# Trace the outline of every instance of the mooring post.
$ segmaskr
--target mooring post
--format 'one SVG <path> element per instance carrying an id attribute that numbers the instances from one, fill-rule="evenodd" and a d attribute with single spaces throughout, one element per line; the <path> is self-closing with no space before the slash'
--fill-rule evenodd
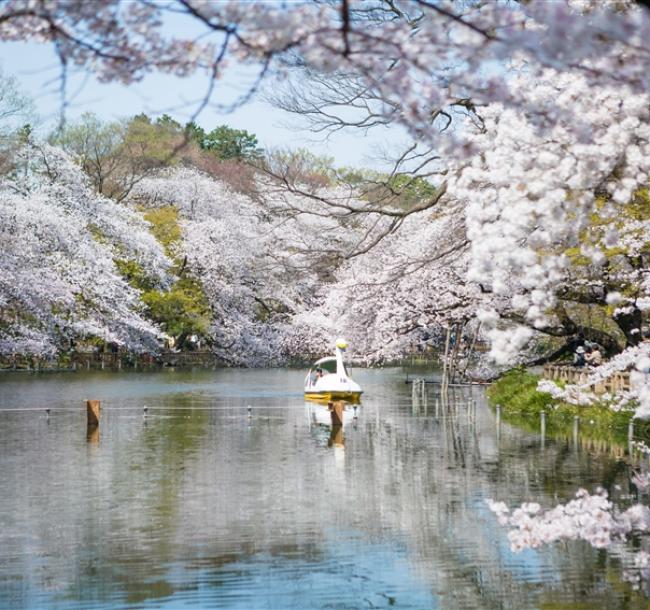
<path id="1" fill-rule="evenodd" d="M 450 342 L 451 338 L 451 326 L 448 326 L 447 329 L 445 345 L 445 349 L 443 365 L 442 386 L 441 388 L 442 392 L 446 392 L 448 388 L 449 380 L 449 367 L 450 363 L 448 362 Z"/>
<path id="2" fill-rule="evenodd" d="M 101 408 L 99 400 L 86 400 L 87 412 L 87 423 L 88 427 L 95 427 L 99 426 L 100 416 L 100 408 Z"/>
<path id="3" fill-rule="evenodd" d="M 343 419 L 344 401 L 336 401 L 334 402 L 329 402 L 328 407 L 330 411 L 331 419 L 332 426 L 343 426 Z"/>
<path id="4" fill-rule="evenodd" d="M 631 457 L 633 455 L 634 431 L 634 424 L 633 420 L 630 420 L 628 427 L 628 452 Z"/>
<path id="5" fill-rule="evenodd" d="M 500 438 L 501 430 L 500 432 L 501 416 L 501 405 L 496 405 L 496 439 L 497 449 L 499 448 L 500 442 Z"/>
<path id="6" fill-rule="evenodd" d="M 99 426 L 87 426 L 87 442 L 94 445 L 99 445 Z"/>
<path id="7" fill-rule="evenodd" d="M 328 440 L 328 447 L 344 447 L 344 438 L 343 429 L 342 425 L 332 425 L 330 436 Z"/>

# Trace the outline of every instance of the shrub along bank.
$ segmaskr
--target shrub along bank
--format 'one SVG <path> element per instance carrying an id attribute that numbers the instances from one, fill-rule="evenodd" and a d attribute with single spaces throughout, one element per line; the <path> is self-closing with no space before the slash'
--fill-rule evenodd
<path id="1" fill-rule="evenodd" d="M 614 411 L 606 400 L 589 406 L 579 406 L 555 399 L 549 393 L 537 391 L 537 385 L 540 377 L 522 368 L 517 368 L 506 373 L 491 385 L 487 392 L 491 408 L 501 405 L 501 413 L 504 420 L 508 422 L 530 431 L 539 432 L 541 413 L 546 412 L 546 432 L 550 435 L 564 436 L 571 433 L 575 416 L 580 417 L 580 434 L 586 437 L 618 443 L 627 443 L 628 425 L 634 414 L 633 410 Z M 650 422 L 635 420 L 634 436 L 635 440 L 650 439 Z"/>

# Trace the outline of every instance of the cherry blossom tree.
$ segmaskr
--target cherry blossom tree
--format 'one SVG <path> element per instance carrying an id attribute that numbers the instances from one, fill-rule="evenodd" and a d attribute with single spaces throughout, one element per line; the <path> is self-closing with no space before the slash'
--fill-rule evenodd
<path id="1" fill-rule="evenodd" d="M 502 526 L 510 528 L 508 535 L 512 551 L 516 552 L 568 540 L 584 540 L 596 548 L 608 548 L 616 554 L 629 557 L 632 567 L 624 573 L 625 578 L 638 588 L 642 580 L 646 586 L 650 576 L 650 554 L 647 547 L 647 540 L 643 540 L 640 547 L 632 549 L 626 539 L 633 534 L 646 534 L 650 528 L 650 508 L 638 503 L 622 511 L 610 498 L 606 491 L 599 488 L 593 495 L 581 488 L 574 499 L 546 511 L 537 502 L 527 502 L 511 511 L 505 503 L 488 500 L 488 504 Z M 643 492 L 647 491 L 649 481 L 646 473 L 635 476 L 635 484 Z"/>
<path id="2" fill-rule="evenodd" d="M 438 192 L 445 192 L 445 200 L 463 201 L 472 255 L 467 277 L 499 295 L 508 295 L 526 323 L 541 329 L 547 322 L 547 312 L 556 302 L 555 289 L 567 275 L 566 249 L 577 245 L 579 235 L 593 211 L 596 194 L 605 193 L 609 204 L 599 211 L 610 218 L 647 180 L 648 102 L 647 44 L 650 20 L 645 9 L 628 3 L 534 2 L 514 7 L 502 2 L 463 6 L 449 2 L 378 2 L 369 8 L 354 2 L 285 6 L 265 3 L 207 3 L 182 0 L 168 4 L 106 2 L 99 11 L 75 3 L 7 2 L 0 11 L 0 37 L 9 40 L 28 37 L 54 43 L 64 69 L 71 64 L 93 68 L 102 80 L 131 82 L 155 70 L 185 75 L 198 70 L 207 70 L 208 98 L 227 57 L 260 64 L 260 79 L 274 70 L 305 66 L 317 73 L 339 75 L 358 91 L 356 111 L 372 116 L 377 124 L 399 123 L 420 143 L 436 154 L 426 162 L 441 174 Z M 491 331 L 496 361 L 507 362 L 532 335 L 524 330 L 513 333 L 494 327 Z M 173 39 L 166 35 L 162 24 L 169 11 L 202 27 L 209 36 L 195 39 Z M 365 119 L 357 124 L 365 130 L 371 125 Z M 485 324 L 499 318 L 486 313 Z"/>
<path id="3" fill-rule="evenodd" d="M 15 171 L 0 181 L 0 243 L 0 352 L 4 354 L 19 353 L 42 356 L 68 349 L 78 338 L 96 338 L 115 343 L 133 351 L 156 351 L 160 332 L 144 318 L 138 291 L 131 287 L 118 271 L 114 260 L 128 257 L 138 262 L 154 282 L 162 286 L 166 284 L 169 261 L 140 215 L 97 194 L 89 187 L 86 177 L 59 148 L 28 144 L 19 151 L 14 161 Z"/>
<path id="4" fill-rule="evenodd" d="M 331 189 L 304 195 L 293 193 L 266 177 L 260 177 L 255 200 L 194 169 L 177 167 L 142 180 L 132 192 L 131 202 L 139 206 L 155 207 L 173 205 L 180 211 L 183 236 L 175 254 L 184 259 L 183 268 L 201 283 L 211 307 L 212 323 L 210 334 L 215 353 L 223 360 L 233 364 L 251 366 L 283 362 L 287 356 L 305 354 L 306 345 L 295 340 L 294 326 L 298 315 L 312 311 L 316 304 L 317 294 L 323 285 L 329 285 L 347 252 L 353 250 L 368 235 L 369 227 L 362 223 L 346 226 L 347 212 L 343 211 L 340 218 L 323 209 L 322 200 L 338 200 L 343 210 L 362 205 L 346 190 Z"/>

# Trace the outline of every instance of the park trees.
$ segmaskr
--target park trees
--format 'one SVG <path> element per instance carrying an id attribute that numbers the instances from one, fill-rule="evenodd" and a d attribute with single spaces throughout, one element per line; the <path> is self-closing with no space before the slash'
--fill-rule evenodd
<path id="1" fill-rule="evenodd" d="M 229 58 L 259 66 L 259 77 L 242 100 L 247 100 L 273 68 L 285 71 L 307 68 L 320 78 L 319 98 L 307 98 L 307 107 L 321 127 L 362 129 L 399 124 L 417 145 L 398 155 L 395 173 L 422 172 L 432 179 L 436 195 L 406 210 L 341 199 L 339 189 L 321 194 L 293 186 L 282 203 L 290 223 L 308 218 L 358 230 L 356 241 L 335 244 L 318 259 L 321 282 L 344 261 L 362 256 L 415 221 L 431 222 L 430 213 L 447 204 L 460 207 L 468 248 L 464 284 L 489 295 L 478 314 L 493 343 L 492 355 L 498 363 L 510 363 L 536 331 L 550 331 L 568 301 L 579 304 L 585 294 L 620 309 L 611 313 L 632 356 L 647 295 L 645 246 L 625 242 L 625 235 L 641 234 L 639 243 L 646 243 L 647 226 L 631 217 L 622 231 L 606 230 L 600 246 L 596 225 L 601 221 L 613 230 L 650 179 L 650 74 L 648 70 L 650 17 L 646 2 L 555 1 L 463 3 L 430 0 L 277 4 L 180 0 L 166 3 L 106 1 L 99 11 L 93 3 L 11 0 L 0 5 L 0 39 L 54 42 L 64 74 L 70 64 L 95 70 L 101 80 L 129 83 L 155 71 L 185 75 L 199 71 L 207 72 L 209 97 Z M 202 247 L 186 254 L 213 284 L 206 290 L 224 322 L 215 337 L 226 349 L 231 345 L 250 355 L 252 346 L 268 345 L 267 326 L 247 326 L 258 291 L 249 250 L 242 252 L 230 263 L 236 235 L 256 226 L 243 200 L 230 203 L 250 223 L 229 231 L 222 212 L 213 219 L 188 215 L 187 231 L 204 224 L 196 240 Z M 401 315 L 408 319 L 401 302 L 412 296 L 414 313 L 429 308 L 419 289 L 429 273 L 437 273 L 435 280 L 451 283 L 433 264 L 399 282 Z M 202 28 L 205 35 L 174 39 L 164 30 L 168 10 Z M 293 260 L 308 260 L 315 242 L 296 239 L 291 239 Z M 636 398 L 650 407 L 650 388 L 640 383 Z M 389 296 L 379 330 L 391 329 Z M 208 250 L 217 242 L 227 244 L 222 261 Z M 585 499 L 584 506 L 606 513 L 604 501 Z M 227 276 L 247 287 L 245 291 L 228 291 L 234 284 L 221 282 Z M 340 267 L 341 278 L 355 277 L 352 263 Z M 440 233 L 432 230 L 427 248 L 435 252 Z M 405 250 L 396 254 L 406 264 L 418 256 Z M 358 321 L 369 320 L 372 313 L 358 306 Z M 366 261 L 368 275 L 386 273 Z M 504 322 L 502 301 L 507 303 L 511 316 Z M 548 527 L 539 530 L 541 540 L 548 539 Z M 596 541 L 600 544 L 600 526 L 595 526 Z M 560 318 L 564 331 L 572 326 Z"/>
<path id="2" fill-rule="evenodd" d="M 209 305 L 209 323 L 201 331 L 219 358 L 228 363 L 250 366 L 282 362 L 289 356 L 305 353 L 305 345 L 295 340 L 294 324 L 298 314 L 313 310 L 320 289 L 331 282 L 345 252 L 362 240 L 369 227 L 345 225 L 346 214 L 339 218 L 322 212 L 320 198 L 338 198 L 342 205 L 359 205 L 346 190 L 313 193 L 313 197 L 288 192 L 283 185 L 259 175 L 258 196 L 254 199 L 193 168 L 170 168 L 142 180 L 133 191 L 130 198 L 131 204 L 146 209 L 146 218 L 172 208 L 178 212 L 178 233 L 169 245 L 169 253 L 176 261 L 176 275 L 199 286 Z M 153 293 L 144 297 L 151 309 L 154 301 Z"/>
<path id="3" fill-rule="evenodd" d="M 117 269 L 116 260 L 129 259 L 134 260 L 155 285 L 166 286 L 169 261 L 140 215 L 94 192 L 83 174 L 62 150 L 49 146 L 26 145 L 15 154 L 16 172 L 2 178 L 0 185 L 1 242 L 3 246 L 0 255 L 0 350 L 3 354 L 22 353 L 43 356 L 66 350 L 80 338 L 107 340 L 134 351 L 156 351 L 160 330 L 144 318 L 138 291 L 130 286 Z"/>
<path id="4" fill-rule="evenodd" d="M 92 113 L 85 113 L 81 118 L 58 129 L 50 138 L 51 143 L 61 147 L 75 160 L 90 179 L 98 192 L 119 202 L 125 199 L 136 184 L 144 177 L 162 167 L 182 163 L 187 159 L 193 159 L 198 154 L 186 137 L 184 129 L 181 125 L 166 114 L 154 120 L 143 113 L 126 120 L 104 122 Z"/>
<path id="5" fill-rule="evenodd" d="M 178 168 L 164 171 L 142 181 L 132 193 L 131 202 L 151 210 L 172 206 L 178 213 L 182 238 L 171 244 L 172 252 L 182 270 L 178 274 L 197 283 L 205 296 L 209 309 L 208 323 L 200 330 L 223 361 L 235 364 L 254 365 L 277 359 L 270 316 L 260 315 L 260 308 L 270 287 L 272 277 L 265 278 L 262 270 L 264 250 L 264 230 L 260 223 L 260 212 L 248 197 L 194 169 Z"/>
<path id="6" fill-rule="evenodd" d="M 237 160 L 242 161 L 251 160 L 260 157 L 261 153 L 256 136 L 244 130 L 233 129 L 225 125 L 220 125 L 205 135 L 198 141 L 202 149 L 210 151 L 222 160 Z"/>
<path id="7" fill-rule="evenodd" d="M 169 5 L 109 2 L 99 11 L 73 9 L 68 3 L 7 2 L 1 9 L 0 36 L 6 39 L 29 37 L 55 42 L 64 67 L 69 63 L 90 67 L 103 79 L 131 82 L 154 70 L 184 75 L 207 68 L 210 82 L 219 77 L 228 57 L 260 65 L 260 81 L 273 69 L 289 71 L 308 69 L 320 83 L 308 100 L 310 119 L 322 129 L 370 128 L 399 123 L 417 144 L 398 157 L 398 167 L 435 177 L 436 192 L 445 195 L 429 199 L 430 208 L 454 201 L 463 203 L 470 249 L 467 279 L 499 298 L 507 296 L 524 324 L 540 330 L 548 326 L 568 270 L 567 250 L 577 247 L 580 234 L 595 211 L 596 196 L 604 192 L 609 201 L 599 213 L 611 219 L 647 181 L 647 62 L 648 14 L 644 7 L 626 3 L 532 2 L 513 7 L 504 2 L 462 6 L 449 2 L 378 2 L 369 7 L 357 2 L 303 4 L 287 7 L 271 4 L 207 4 L 185 0 Z M 168 9 L 202 27 L 207 36 L 182 40 L 170 39 L 161 26 Z M 486 311 L 485 322 L 494 321 L 491 333 L 495 346 L 494 357 L 503 363 L 517 353 L 531 333 L 519 331 L 517 341 L 499 342 L 499 336 L 511 330 L 497 327 L 499 318 Z"/>

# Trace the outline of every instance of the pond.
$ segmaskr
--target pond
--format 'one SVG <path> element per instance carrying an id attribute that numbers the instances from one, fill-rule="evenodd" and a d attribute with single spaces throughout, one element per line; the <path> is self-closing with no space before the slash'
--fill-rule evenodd
<path id="1" fill-rule="evenodd" d="M 309 425 L 302 393 L 302 370 L 166 370 L 146 372 L 2 373 L 0 381 L 0 608 L 56 609 L 191 608 L 267 609 L 451 608 L 646 608 L 648 600 L 621 579 L 628 563 L 625 553 L 598 551 L 579 541 L 515 554 L 485 502 L 489 497 L 512 504 L 534 500 L 546 508 L 571 499 L 579 487 L 605 486 L 622 504 L 630 500 L 629 467 L 614 452 L 598 451 L 567 440 L 544 439 L 496 421 L 481 387 L 453 388 L 449 404 L 436 407 L 437 385 L 427 386 L 427 405 L 413 403 L 404 368 L 353 371 L 366 392 L 355 422 L 336 435 L 327 427 Z M 95 434 L 87 434 L 84 399 L 102 400 L 101 424 Z"/>

